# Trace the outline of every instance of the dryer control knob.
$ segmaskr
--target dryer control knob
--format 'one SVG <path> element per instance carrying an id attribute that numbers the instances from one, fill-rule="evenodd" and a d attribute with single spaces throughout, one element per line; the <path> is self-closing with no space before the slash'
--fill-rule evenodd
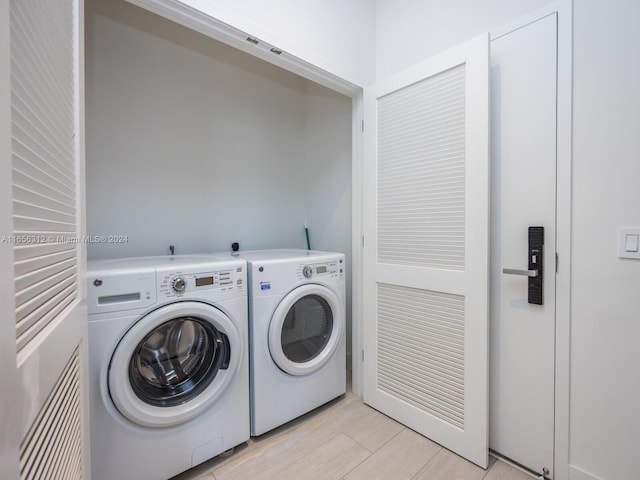
<path id="1" fill-rule="evenodd" d="M 311 267 L 307 265 L 308 266 L 304 266 L 302 272 L 305 278 L 311 278 L 313 272 Z"/>
<path id="2" fill-rule="evenodd" d="M 177 277 L 172 280 L 172 286 L 173 290 L 179 293 L 183 293 L 185 291 L 186 287 L 186 282 L 184 278 L 182 277 Z"/>

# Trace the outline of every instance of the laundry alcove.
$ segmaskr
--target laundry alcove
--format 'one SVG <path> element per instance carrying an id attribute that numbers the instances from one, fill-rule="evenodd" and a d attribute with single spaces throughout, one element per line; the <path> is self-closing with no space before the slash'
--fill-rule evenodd
<path id="1" fill-rule="evenodd" d="M 306 247 L 304 224 L 309 226 L 312 249 L 344 252 L 350 265 L 351 247 L 352 99 L 121 0 L 85 2 L 86 177 L 87 235 L 117 236 L 118 241 L 88 244 L 88 259 L 111 258 L 168 254 L 171 244 L 179 254 L 226 251 L 233 242 L 239 242 L 242 249 Z M 347 312 L 350 312 L 350 275 L 347 271 Z M 351 346 L 349 317 L 347 345 Z"/>

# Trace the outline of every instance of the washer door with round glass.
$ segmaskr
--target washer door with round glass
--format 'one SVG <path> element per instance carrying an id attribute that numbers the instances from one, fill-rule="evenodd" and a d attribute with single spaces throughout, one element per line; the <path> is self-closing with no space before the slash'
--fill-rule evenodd
<path id="1" fill-rule="evenodd" d="M 123 337 L 114 351 L 108 373 L 108 386 L 110 395 L 119 412 L 134 423 L 149 427 L 165 427 L 180 424 L 195 418 L 214 403 L 224 392 L 232 381 L 239 368 L 244 353 L 240 333 L 229 317 L 211 305 L 197 302 L 180 302 L 165 306 L 148 314 L 138 321 Z"/>
<path id="2" fill-rule="evenodd" d="M 272 358 L 278 367 L 285 372 L 292 375 L 306 375 L 317 371 L 331 358 L 342 340 L 345 318 L 344 308 L 335 293 L 326 287 L 314 284 L 307 284 L 292 291 L 278 305 L 272 317 L 269 327 L 269 347 Z"/>

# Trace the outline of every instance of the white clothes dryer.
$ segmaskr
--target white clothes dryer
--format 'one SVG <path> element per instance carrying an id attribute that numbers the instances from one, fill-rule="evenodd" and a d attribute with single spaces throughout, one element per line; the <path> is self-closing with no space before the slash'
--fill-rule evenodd
<path id="1" fill-rule="evenodd" d="M 283 424 L 345 393 L 346 387 L 345 327 L 346 317 L 345 294 L 345 255 L 337 253 L 297 250 L 242 251 L 239 256 L 247 261 L 249 281 L 251 428 L 251 434 L 257 436 Z"/>
<path id="2" fill-rule="evenodd" d="M 88 287 L 91 445 L 92 479 L 97 480 L 131 479 L 142 480 L 160 480 L 169 478 L 249 439 L 248 324 L 246 262 L 238 259 L 221 260 L 211 256 L 180 255 L 95 261 L 88 262 Z"/>

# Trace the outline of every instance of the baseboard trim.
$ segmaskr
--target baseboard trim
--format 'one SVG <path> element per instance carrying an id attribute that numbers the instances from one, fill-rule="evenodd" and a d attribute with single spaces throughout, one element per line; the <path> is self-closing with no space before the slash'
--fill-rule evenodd
<path id="1" fill-rule="evenodd" d="M 602 480 L 602 479 L 583 470 L 573 465 L 569 465 L 569 480 Z"/>

